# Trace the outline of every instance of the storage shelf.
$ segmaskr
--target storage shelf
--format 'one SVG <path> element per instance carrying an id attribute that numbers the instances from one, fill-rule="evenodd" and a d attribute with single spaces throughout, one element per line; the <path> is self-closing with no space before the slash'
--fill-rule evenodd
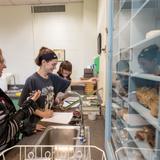
<path id="1" fill-rule="evenodd" d="M 120 52 L 118 52 L 114 54 L 113 53 L 113 57 L 119 56 L 120 54 Z"/>
<path id="2" fill-rule="evenodd" d="M 118 104 L 122 103 L 122 99 L 121 99 L 118 97 L 119 98 L 115 97 L 117 98 L 112 98 L 113 103 L 117 103 Z"/>
<path id="3" fill-rule="evenodd" d="M 148 80 L 157 81 L 159 82 L 160 80 L 160 76 L 158 76 L 151 74 L 147 74 L 139 73 L 141 74 L 135 73 L 130 75 L 132 76 L 130 77 L 134 77 Z"/>
<path id="4" fill-rule="evenodd" d="M 148 122 L 160 131 L 160 127 L 158 123 L 158 119 L 152 116 L 150 112 L 150 110 L 148 110 L 148 109 L 144 107 L 140 104 L 137 102 L 129 102 L 130 106 L 135 110 Z"/>
<path id="5" fill-rule="evenodd" d="M 129 19 L 125 24 L 114 37 L 114 39 L 118 38 L 121 33 L 126 30 L 127 26 L 128 28 L 131 22 L 131 19 Z"/>
<path id="6" fill-rule="evenodd" d="M 116 18 L 119 14 L 123 8 L 125 4 L 125 3 L 129 3 L 129 1 L 130 0 L 120 0 L 123 2 L 119 2 L 119 8 L 114 18 Z M 131 3 L 131 0 L 130 2 Z M 130 5 L 131 5 L 131 4 L 130 4 Z"/>
<path id="7" fill-rule="evenodd" d="M 133 45 L 131 45 L 131 46 L 124 49 L 114 54 L 113 53 L 113 57 L 119 56 L 120 54 L 124 54 L 125 53 L 131 49 L 137 48 L 143 46 L 143 45 L 147 45 L 148 44 L 152 42 L 150 41 L 160 41 L 160 34 L 157 34 L 157 35 L 150 38 L 147 38 Z"/>
<path id="8" fill-rule="evenodd" d="M 120 107 L 117 103 L 112 103 L 112 107 L 115 109 L 121 109 L 121 105 Z"/>
<path id="9" fill-rule="evenodd" d="M 128 125 L 124 119 L 119 117 L 117 117 L 117 120 L 119 120 L 121 122 L 122 126 L 124 126 L 125 129 L 126 127 L 127 129 Z M 116 115 L 117 116 L 116 110 L 117 111 L 116 109 L 120 109 L 124 108 L 114 103 L 112 103 L 112 106 Z"/>
<path id="10" fill-rule="evenodd" d="M 136 128 L 134 127 L 139 128 L 140 128 L 146 125 L 150 125 L 149 124 L 146 120 L 143 119 L 145 118 L 141 118 L 143 117 L 138 114 L 134 114 L 128 113 L 128 115 L 123 117 L 124 119 L 124 123 L 126 123 L 126 125 L 130 128 Z"/>
<path id="11" fill-rule="evenodd" d="M 133 16 L 132 14 L 131 20 L 133 20 L 142 10 L 148 3 L 150 0 L 146 0 L 142 5 L 134 14 Z"/>
<path id="12" fill-rule="evenodd" d="M 156 16 L 158 16 L 160 12 L 160 6 L 159 0 L 154 1 L 150 0 L 121 0 L 113 2 L 117 4 L 114 9 L 115 17 L 113 26 L 115 27 L 114 32 L 112 36 L 113 42 L 113 58 L 113 69 L 112 73 L 115 79 L 117 74 L 118 75 L 127 79 L 126 81 L 122 81 L 118 80 L 116 84 L 113 80 L 114 85 L 117 84 L 116 88 L 112 88 L 112 94 L 113 92 L 112 100 L 116 105 L 109 104 L 109 106 L 112 106 L 112 119 L 107 121 L 107 132 L 109 128 L 109 132 L 108 135 L 110 135 L 110 129 L 109 127 L 113 125 L 112 120 L 115 120 L 115 131 L 119 139 L 123 141 L 122 143 L 122 147 L 135 147 L 140 154 L 145 160 L 149 160 L 159 158 L 160 154 L 153 151 L 150 145 L 146 142 L 135 139 L 135 135 L 136 131 L 143 127 L 147 125 L 152 125 L 155 129 L 156 132 L 155 137 L 155 148 L 160 149 L 160 116 L 158 113 L 158 118 L 151 115 L 151 111 L 147 108 L 146 108 L 136 100 L 134 91 L 135 92 L 137 88 L 147 84 L 150 86 L 155 86 L 157 87 L 160 81 L 160 76 L 152 74 L 145 73 L 143 67 L 141 67 L 138 61 L 139 54 L 141 53 L 143 49 L 149 46 L 154 44 L 158 46 L 160 51 L 160 33 L 155 30 L 160 30 L 160 18 Z M 129 64 L 129 72 L 118 72 L 117 66 L 117 62 L 122 61 L 126 59 Z M 124 107 L 128 108 L 128 118 L 124 116 L 121 119 L 121 115 L 117 117 L 114 113 L 115 112 L 119 115 L 117 111 Z M 120 83 L 124 82 L 125 85 L 128 79 L 128 91 L 121 95 L 127 95 L 127 97 L 121 96 L 119 92 L 121 88 L 121 84 Z M 121 136 L 124 131 L 120 132 L 121 129 L 127 129 L 128 133 L 128 143 L 126 137 Z M 113 157 L 110 152 L 106 151 L 109 157 Z M 129 154 L 127 154 L 123 159 L 128 159 Z M 137 152 L 133 153 L 133 158 L 136 158 L 136 153 Z M 111 132 L 112 139 L 114 140 L 114 136 Z M 132 146 L 128 144 L 132 141 Z M 159 109 L 160 111 L 160 107 L 158 104 Z M 108 67 L 108 72 L 110 71 Z M 159 102 L 160 105 L 160 99 Z"/>
<path id="13" fill-rule="evenodd" d="M 148 43 L 148 45 L 151 41 L 155 40 L 153 41 L 158 41 L 159 38 L 160 40 L 160 34 L 157 34 L 157 35 L 150 38 L 147 38 L 135 44 L 130 46 L 129 48 L 131 49 L 132 48 L 137 48 L 143 45 Z"/>
<path id="14" fill-rule="evenodd" d="M 124 75 L 125 76 L 129 76 L 131 74 L 128 72 L 121 72 L 113 71 L 114 74 Z"/>
<path id="15" fill-rule="evenodd" d="M 135 128 L 133 129 L 127 129 L 129 134 L 130 134 L 131 137 L 134 141 L 138 148 L 142 149 L 146 149 L 144 148 L 148 149 L 153 150 L 146 141 L 141 141 L 137 139 L 135 139 L 136 131 L 141 130 L 139 128 Z M 151 160 L 148 158 L 150 158 L 146 153 L 146 151 L 142 150 L 140 150 L 145 159 L 146 160 Z"/>
<path id="16" fill-rule="evenodd" d="M 131 75 L 130 74 L 129 72 L 116 72 L 116 74 L 127 76 Z"/>
<path id="17" fill-rule="evenodd" d="M 128 0 L 121 0 L 122 2 L 120 4 L 121 10 L 123 8 L 126 2 L 130 3 L 129 2 Z M 131 1 L 130 2 L 131 4 Z"/>
<path id="18" fill-rule="evenodd" d="M 112 136 L 111 140 L 112 139 L 113 146 L 114 144 L 115 150 L 116 150 L 121 147 L 123 146 L 116 141 L 118 139 L 120 141 L 117 136 L 116 138 L 116 135 L 113 135 L 116 133 L 113 133 Z"/>
<path id="19" fill-rule="evenodd" d="M 120 56 L 118 55 L 123 54 L 130 51 L 130 49 L 132 48 L 128 47 L 124 49 L 123 49 L 120 51 L 114 54 L 113 53 L 113 57 Z"/>
<path id="20" fill-rule="evenodd" d="M 118 96 L 118 97 L 128 103 L 128 97 L 124 97 L 119 94 L 117 89 L 113 88 L 112 89 Z"/>
<path id="21" fill-rule="evenodd" d="M 125 121 L 121 118 L 120 120 L 121 122 L 124 126 L 126 129 L 128 126 L 129 125 L 125 122 L 127 121 Z"/>
<path id="22" fill-rule="evenodd" d="M 125 130 L 127 133 L 128 134 L 127 130 L 125 129 L 128 128 L 124 126 L 122 122 L 121 127 L 121 129 L 116 128 L 120 126 L 116 124 L 117 123 L 112 120 L 112 133 L 114 130 L 115 135 L 118 139 L 120 143 L 120 144 L 124 146 L 125 145 L 127 145 L 128 140 L 129 137 L 125 137 L 128 138 L 124 140 L 122 140 L 124 137 L 119 137 L 123 135 L 120 134 L 120 131 Z M 121 122 L 123 121 L 118 121 Z"/>

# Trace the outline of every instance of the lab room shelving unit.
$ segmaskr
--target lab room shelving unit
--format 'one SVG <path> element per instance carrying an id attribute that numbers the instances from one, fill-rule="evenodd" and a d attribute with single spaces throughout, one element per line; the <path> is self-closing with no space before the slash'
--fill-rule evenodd
<path id="1" fill-rule="evenodd" d="M 152 45 L 156 45 L 160 48 L 160 0 L 115 0 L 110 2 L 114 6 L 110 10 L 109 18 L 113 18 L 113 26 L 109 27 L 109 32 L 112 32 L 109 43 L 110 48 L 109 53 L 112 58 L 108 58 L 112 60 L 112 97 L 106 97 L 112 99 L 112 101 L 108 101 L 106 111 L 107 112 L 111 111 L 111 115 L 106 113 L 106 116 L 111 116 L 110 118 L 106 117 L 106 141 L 105 141 L 108 160 L 116 160 L 115 153 L 120 147 L 133 148 L 137 148 L 133 153 L 128 150 L 124 150 L 118 158 L 123 160 L 127 159 L 142 160 L 160 160 L 160 97 L 160 75 L 152 73 L 148 73 L 138 62 L 138 56 L 143 49 Z M 160 56 L 154 58 L 160 62 Z M 160 68 L 158 63 L 155 67 Z M 109 93 L 109 89 L 107 88 Z"/>

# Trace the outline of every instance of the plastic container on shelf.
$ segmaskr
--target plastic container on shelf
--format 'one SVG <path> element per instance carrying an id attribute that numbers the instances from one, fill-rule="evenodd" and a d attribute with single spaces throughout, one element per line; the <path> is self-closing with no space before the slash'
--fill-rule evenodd
<path id="1" fill-rule="evenodd" d="M 89 112 L 88 115 L 88 119 L 91 120 L 96 120 L 96 117 L 97 113 L 95 112 Z"/>
<path id="2" fill-rule="evenodd" d="M 85 84 L 85 94 L 90 95 L 92 95 L 94 91 L 94 84 L 90 82 L 89 82 Z"/>
<path id="3" fill-rule="evenodd" d="M 146 36 L 146 39 L 152 38 L 157 36 L 160 35 L 160 30 L 158 29 L 154 30 L 152 30 L 146 33 L 145 38 Z"/>
<path id="4" fill-rule="evenodd" d="M 160 149 L 156 149 L 152 150 L 154 149 L 141 148 L 125 147 L 121 147 L 115 151 L 116 160 L 158 160 L 160 155 Z"/>

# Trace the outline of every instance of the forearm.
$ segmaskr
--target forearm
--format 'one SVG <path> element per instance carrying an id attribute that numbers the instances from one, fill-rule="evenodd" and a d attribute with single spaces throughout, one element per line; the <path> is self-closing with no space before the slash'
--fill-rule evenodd
<path id="1" fill-rule="evenodd" d="M 71 85 L 74 85 L 85 84 L 89 81 L 87 80 L 72 80 L 71 83 Z"/>
<path id="2" fill-rule="evenodd" d="M 22 105 L 20 110 L 16 112 L 15 116 L 14 117 L 14 118 L 16 121 L 18 123 L 28 117 L 33 114 L 36 106 L 36 104 L 33 100 L 29 99 L 30 100 L 25 101 Z"/>
<path id="3" fill-rule="evenodd" d="M 53 110 L 47 109 L 43 111 L 37 109 L 35 112 L 35 116 L 36 115 L 42 118 L 51 118 L 53 115 Z"/>
<path id="4" fill-rule="evenodd" d="M 34 112 L 34 115 L 36 115 L 42 118 L 44 117 L 44 111 L 42 111 L 38 109 L 37 108 Z"/>
<path id="5" fill-rule="evenodd" d="M 72 80 L 71 83 L 71 85 L 86 84 L 87 83 L 97 84 L 96 83 L 98 79 L 97 77 L 93 77 L 88 79 Z"/>

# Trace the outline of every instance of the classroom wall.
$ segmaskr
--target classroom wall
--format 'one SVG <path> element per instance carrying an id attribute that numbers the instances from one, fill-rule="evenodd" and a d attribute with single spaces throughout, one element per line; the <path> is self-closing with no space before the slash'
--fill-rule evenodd
<path id="1" fill-rule="evenodd" d="M 97 25 L 97 36 L 99 32 L 100 33 L 102 34 L 102 48 L 103 50 L 101 51 L 100 60 L 100 66 L 99 77 L 98 88 L 103 88 L 103 89 L 102 93 L 101 93 L 104 105 L 105 105 L 106 101 L 106 81 L 107 67 L 106 69 L 108 49 L 107 42 L 108 41 L 107 36 L 108 21 L 107 18 L 107 7 L 108 3 L 104 0 L 99 0 L 98 3 L 98 16 L 97 20 L 98 18 Z"/>
<path id="2" fill-rule="evenodd" d="M 2 48 L 6 62 L 8 67 L 5 72 L 13 73 L 16 77 L 16 83 L 24 83 L 26 78 L 30 75 L 37 70 L 34 60 L 41 46 L 46 46 L 50 48 L 65 49 L 66 53 L 66 59 L 73 63 L 73 73 L 72 78 L 77 79 L 83 75 L 83 69 L 88 65 L 93 63 L 93 58 L 96 54 L 96 50 L 97 12 L 97 0 L 86 0 L 82 3 L 66 3 L 66 12 L 42 13 L 31 14 L 31 6 L 6 6 L 0 7 L 0 48 Z"/>

